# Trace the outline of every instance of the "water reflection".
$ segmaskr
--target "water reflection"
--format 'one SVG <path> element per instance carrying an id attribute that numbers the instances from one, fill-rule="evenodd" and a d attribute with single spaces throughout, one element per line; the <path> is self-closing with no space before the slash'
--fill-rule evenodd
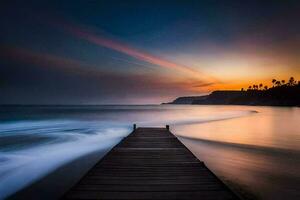
<path id="1" fill-rule="evenodd" d="M 300 109 L 296 108 L 293 109 L 287 108 L 259 107 L 251 107 L 259 112 L 252 115 L 248 115 L 238 118 L 228 120 L 224 120 L 211 123 L 177 126 L 175 130 L 176 134 L 187 136 L 194 138 L 198 138 L 244 144 L 248 144 L 290 149 L 300 150 Z M 239 110 L 245 107 L 231 107 L 231 109 Z"/>
<path id="2" fill-rule="evenodd" d="M 179 126 L 173 131 L 184 137 L 179 137 L 192 151 L 197 157 L 204 161 L 214 172 L 225 180 L 239 184 L 263 199 L 299 199 L 300 197 L 300 130 L 300 109 L 261 107 L 255 107 L 259 113 L 254 115 L 249 115 L 244 117 L 210 123 L 208 123 Z"/>
<path id="3" fill-rule="evenodd" d="M 123 137 L 129 133 L 134 122 L 141 126 L 164 126 L 170 123 L 172 132 L 180 136 L 181 140 L 186 144 L 199 159 L 204 161 L 216 174 L 224 179 L 241 185 L 258 194 L 264 199 L 299 199 L 300 170 L 300 108 L 241 106 L 186 106 L 164 105 L 162 106 L 63 106 L 53 107 L 49 106 L 43 107 L 0 107 L 0 178 L 0 196 L 10 194 L 20 189 L 34 181 L 27 178 L 36 176 L 38 167 L 39 178 L 44 177 L 55 169 L 64 165 L 70 164 L 70 161 L 91 152 L 109 149 Z M 52 193 L 50 189 L 55 189 L 55 185 L 47 184 L 47 187 L 43 188 L 43 199 Z M 72 174 L 68 173 L 69 169 L 63 173 L 62 179 L 68 179 Z M 17 180 L 27 180 L 28 183 L 21 183 Z"/>

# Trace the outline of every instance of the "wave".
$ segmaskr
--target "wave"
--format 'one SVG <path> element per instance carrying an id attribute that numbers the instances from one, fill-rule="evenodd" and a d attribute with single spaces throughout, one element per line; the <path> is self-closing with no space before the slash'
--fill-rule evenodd
<path id="1" fill-rule="evenodd" d="M 197 117 L 198 116 L 189 115 L 179 119 L 160 119 L 153 121 L 148 120 L 147 122 L 140 122 L 141 125 L 154 126 L 165 126 L 166 124 L 175 126 L 178 125 L 188 125 L 193 124 L 208 123 L 218 121 L 228 120 L 236 118 L 244 117 L 253 114 L 258 113 L 258 111 L 254 110 L 247 110 L 243 111 L 230 111 L 217 113 L 213 115 L 207 116 L 208 115 Z"/>
<path id="2" fill-rule="evenodd" d="M 117 125 L 112 126 L 95 123 L 72 121 L 74 122 L 66 121 L 62 122 L 52 121 L 44 121 L 40 122 L 33 122 L 27 123 L 21 122 L 16 124 L 9 129 L 10 125 L 6 126 L 5 133 L 0 135 L 0 140 L 3 141 L 7 140 L 7 137 L 19 137 L 30 132 L 31 137 L 24 137 L 23 140 L 28 140 L 26 148 L 17 147 L 10 144 L 9 149 L 5 149 L 0 152 L 0 199 L 3 199 L 36 181 L 63 165 L 72 161 L 84 155 L 97 151 L 110 149 L 129 133 L 128 128 L 129 127 Z M 46 143 L 40 141 L 40 136 L 48 138 Z M 32 137 L 38 141 L 36 144 L 32 142 Z M 24 129 L 20 128 L 24 125 Z M 107 128 L 109 127 L 117 127 L 115 128 Z M 21 144 L 19 140 L 17 144 Z"/>

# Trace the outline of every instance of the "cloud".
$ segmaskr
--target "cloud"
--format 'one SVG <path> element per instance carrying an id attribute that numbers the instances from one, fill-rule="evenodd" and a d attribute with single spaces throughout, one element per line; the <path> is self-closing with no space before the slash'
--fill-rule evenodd
<path id="1" fill-rule="evenodd" d="M 44 104 L 85 103 L 159 103 L 162 101 L 168 101 L 179 95 L 195 94 L 200 89 L 191 87 L 197 83 L 189 80 L 185 81 L 179 80 L 161 75 L 133 74 L 128 74 L 104 71 L 94 66 L 75 60 L 45 53 L 35 52 L 27 49 L 1 46 L 0 49 L 1 56 L 3 56 L 2 61 L 6 60 L 14 64 L 8 65 L 4 64 L 0 71 L 0 79 L 5 81 L 5 84 L 0 88 L 2 96 L 0 103 L 40 103 Z M 204 84 L 198 80 L 197 84 Z"/>
<path id="2" fill-rule="evenodd" d="M 211 86 L 215 84 L 216 83 L 199 83 L 191 86 L 194 88 L 202 88 Z"/>
<path id="3" fill-rule="evenodd" d="M 96 45 L 114 50 L 122 53 L 142 61 L 150 63 L 160 67 L 168 69 L 172 72 L 176 71 L 180 73 L 187 78 L 191 78 L 195 80 L 209 81 L 218 82 L 215 78 L 207 74 L 205 74 L 193 68 L 170 61 L 133 47 L 129 45 L 113 39 L 105 37 L 101 35 L 97 35 L 87 30 L 66 23 L 62 25 L 65 30 L 77 37 L 85 40 Z"/>

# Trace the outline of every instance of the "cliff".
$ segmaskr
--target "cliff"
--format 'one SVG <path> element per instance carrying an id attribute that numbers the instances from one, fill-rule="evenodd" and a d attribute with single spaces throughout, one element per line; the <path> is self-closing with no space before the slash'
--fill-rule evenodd
<path id="1" fill-rule="evenodd" d="M 285 85 L 271 88 L 267 90 L 258 90 L 236 91 L 215 91 L 208 95 L 204 96 L 184 97 L 179 97 L 170 104 L 187 104 L 210 105 L 256 105 L 279 106 L 300 106 L 300 84 L 289 86 Z"/>
<path id="2" fill-rule="evenodd" d="M 203 100 L 209 95 L 204 95 L 206 96 L 195 96 L 179 97 L 177 98 L 173 101 L 168 104 L 192 104 L 194 102 Z"/>

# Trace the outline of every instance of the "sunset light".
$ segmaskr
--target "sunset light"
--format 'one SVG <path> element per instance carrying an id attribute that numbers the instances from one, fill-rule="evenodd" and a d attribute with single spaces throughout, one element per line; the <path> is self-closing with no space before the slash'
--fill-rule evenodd
<path id="1" fill-rule="evenodd" d="M 2 0 L 0 6 L 0 200 L 92 200 L 177 200 L 300 200 L 300 0 L 95 0 L 28 0 Z"/>

